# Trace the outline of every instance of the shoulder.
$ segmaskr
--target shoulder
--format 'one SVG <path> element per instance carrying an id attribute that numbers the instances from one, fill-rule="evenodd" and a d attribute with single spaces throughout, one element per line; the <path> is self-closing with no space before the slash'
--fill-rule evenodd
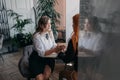
<path id="1" fill-rule="evenodd" d="M 72 43 L 72 39 L 70 37 L 68 40 L 68 45 Z"/>
<path id="2" fill-rule="evenodd" d="M 70 43 L 72 43 L 72 39 L 70 37 L 69 42 Z"/>
<path id="3" fill-rule="evenodd" d="M 36 32 L 38 33 L 36 33 L 33 35 L 33 39 L 38 38 L 40 37 L 40 33 Z"/>

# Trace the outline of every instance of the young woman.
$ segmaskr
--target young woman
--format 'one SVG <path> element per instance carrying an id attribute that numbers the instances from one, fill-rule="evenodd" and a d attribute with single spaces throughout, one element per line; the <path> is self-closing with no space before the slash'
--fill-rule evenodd
<path id="1" fill-rule="evenodd" d="M 71 80 L 78 80 L 78 76 L 77 78 L 78 74 L 78 70 L 77 72 L 78 68 L 78 60 L 77 56 L 78 52 L 78 40 L 79 26 L 79 19 L 80 15 L 79 14 L 75 14 L 72 19 L 73 19 L 73 32 L 71 37 L 68 43 L 68 46 L 65 52 L 63 53 L 65 54 L 64 56 L 62 52 L 61 52 L 58 57 L 62 59 L 65 63 L 72 62 L 74 63 L 74 71 L 72 75 L 72 77 L 73 79 Z"/>
<path id="2" fill-rule="evenodd" d="M 94 56 L 95 57 L 87 57 L 82 59 L 81 57 L 80 61 L 81 60 L 80 64 L 81 70 L 82 68 L 84 72 L 85 70 L 86 76 L 87 74 L 89 80 L 94 80 L 92 79 L 93 77 L 93 72 L 96 67 L 97 69 L 100 63 L 100 59 L 103 53 L 103 51 L 105 43 L 105 38 L 103 36 L 103 32 L 102 34 L 101 28 L 98 21 L 98 18 L 94 16 L 90 16 L 92 17 L 86 17 L 83 31 L 80 31 L 79 47 L 79 51 L 82 52 L 86 53 L 86 54 L 90 55 L 90 54 Z"/>
<path id="3" fill-rule="evenodd" d="M 30 55 L 29 62 L 30 69 L 33 74 L 34 75 L 36 80 L 48 80 L 50 76 L 51 72 L 53 72 L 54 67 L 55 63 L 55 60 L 53 58 L 49 58 L 45 56 L 52 54 L 53 52 L 58 53 L 65 48 L 63 47 L 65 46 L 58 46 L 55 42 L 51 28 L 51 22 L 50 18 L 46 16 L 42 16 L 39 20 L 38 22 L 38 26 L 35 33 L 33 35 L 33 40 L 34 50 L 32 54 Z"/>

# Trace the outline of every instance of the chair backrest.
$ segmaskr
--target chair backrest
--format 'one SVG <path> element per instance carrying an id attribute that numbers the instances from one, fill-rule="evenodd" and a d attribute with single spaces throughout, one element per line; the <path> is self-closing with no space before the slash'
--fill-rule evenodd
<path id="1" fill-rule="evenodd" d="M 20 60 L 18 64 L 19 69 L 21 74 L 23 75 L 21 76 L 28 78 L 32 78 L 33 77 L 31 71 L 29 69 L 29 60 L 28 60 L 31 53 L 32 53 L 33 49 L 33 45 L 29 45 L 29 46 L 24 47 L 23 51 L 23 55 Z"/>
<path id="2" fill-rule="evenodd" d="M 3 34 L 0 34 L 0 49 L 1 49 L 3 45 L 3 41 L 4 37 Z"/>

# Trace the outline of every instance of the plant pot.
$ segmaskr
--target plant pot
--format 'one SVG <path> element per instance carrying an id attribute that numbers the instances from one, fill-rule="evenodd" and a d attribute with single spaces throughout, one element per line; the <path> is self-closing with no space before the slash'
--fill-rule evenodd
<path id="1" fill-rule="evenodd" d="M 24 35 L 25 34 L 21 33 L 16 35 L 18 44 L 19 47 L 23 47 L 24 43 Z"/>

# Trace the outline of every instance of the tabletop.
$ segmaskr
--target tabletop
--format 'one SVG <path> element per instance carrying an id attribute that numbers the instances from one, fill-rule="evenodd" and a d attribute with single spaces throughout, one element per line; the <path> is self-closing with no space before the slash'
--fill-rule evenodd
<path id="1" fill-rule="evenodd" d="M 95 57 L 95 55 L 94 54 L 90 54 L 83 52 L 78 51 L 78 57 Z"/>
<path id="2" fill-rule="evenodd" d="M 53 58 L 57 58 L 58 54 L 59 53 L 55 53 L 55 52 L 51 54 L 44 57 Z M 66 47 L 66 43 L 56 43 L 59 45 L 65 45 Z"/>

